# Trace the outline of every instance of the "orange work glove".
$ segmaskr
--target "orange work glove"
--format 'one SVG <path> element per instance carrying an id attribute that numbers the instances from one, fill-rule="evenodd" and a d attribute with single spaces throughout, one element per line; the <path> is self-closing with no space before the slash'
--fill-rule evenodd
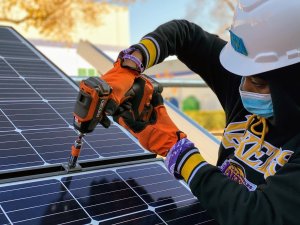
<path id="1" fill-rule="evenodd" d="M 139 77 L 139 72 L 129 68 L 121 66 L 121 61 L 123 61 L 119 58 L 114 64 L 114 67 L 106 73 L 105 74 L 101 76 L 101 79 L 105 80 L 112 89 L 111 94 L 110 93 L 105 109 L 106 116 L 105 114 L 100 122 L 106 129 L 110 126 L 110 121 L 106 115 L 111 116 L 115 113 L 121 103 L 122 104 L 128 97 L 125 96 L 128 91 L 132 86 L 136 78 Z"/>
<path id="2" fill-rule="evenodd" d="M 182 138 L 186 137 L 186 134 L 180 131 L 170 118 L 163 103 L 163 97 L 158 93 L 153 96 L 151 103 L 153 106 L 153 110 L 149 122 L 139 121 L 134 118 L 134 113 L 131 108 L 124 111 L 117 115 L 114 115 L 114 120 L 126 129 L 130 131 L 131 134 L 137 138 L 142 146 L 146 149 L 154 153 L 158 154 L 162 156 L 166 156 L 168 152 L 175 143 Z"/>
<path id="3" fill-rule="evenodd" d="M 126 68 L 121 66 L 121 60 L 119 59 L 114 63 L 114 67 L 102 76 L 101 78 L 107 82 L 112 89 L 112 91 L 110 95 L 106 106 L 105 111 L 108 115 L 113 115 L 117 109 L 119 105 L 123 103 L 126 99 L 125 95 L 132 86 L 136 77 L 140 76 L 138 72 L 132 69 Z"/>

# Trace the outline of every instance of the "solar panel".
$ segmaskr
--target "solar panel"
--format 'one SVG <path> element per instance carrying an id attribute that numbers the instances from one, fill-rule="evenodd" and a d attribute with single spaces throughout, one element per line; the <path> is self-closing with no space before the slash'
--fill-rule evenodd
<path id="1" fill-rule="evenodd" d="M 72 224 L 86 224 L 90 221 L 89 217 L 60 181 L 51 179 L 49 180 L 29 183 L 6 187 L 0 189 L 1 207 L 5 216 L 6 222 L 8 220 L 13 224 L 26 224 L 30 225 L 39 224 L 62 224 L 68 222 L 72 222 Z M 5 221 L 0 221 L 2 225 Z"/>
<path id="2" fill-rule="evenodd" d="M 19 132 L 12 131 L 8 132 L 0 132 L 1 145 L 0 149 L 1 153 L 0 162 L 0 170 L 5 170 L 17 168 L 34 166 L 43 165 L 44 163 L 43 159 L 40 158 L 36 152 L 24 138 Z"/>
<path id="3" fill-rule="evenodd" d="M 40 59 L 35 60 L 33 59 L 13 59 L 9 58 L 5 60 L 7 61 L 7 63 L 12 66 L 12 67 L 21 77 L 30 78 L 58 78 L 62 79 L 61 75 L 56 71 L 49 65 L 44 61 Z"/>
<path id="4" fill-rule="evenodd" d="M 5 132 L 6 131 L 10 131 L 15 129 L 11 122 L 10 122 L 6 116 L 2 111 L 1 109 L 0 111 L 0 123 L 1 131 Z"/>
<path id="5" fill-rule="evenodd" d="M 103 224 L 165 224 L 178 225 L 186 224 L 193 225 L 197 224 L 216 225 L 216 223 L 201 206 L 199 202 L 184 185 L 173 178 L 163 167 L 161 162 L 156 162 L 140 165 L 126 166 L 86 172 L 73 175 L 58 176 L 37 181 L 28 181 L 22 184 L 15 184 L 8 186 L 0 185 L 0 202 L 2 213 L 0 216 L 0 223 L 4 224 L 10 221 L 14 224 Z"/>
<path id="6" fill-rule="evenodd" d="M 1 87 L 0 88 L 0 100 L 7 101 L 32 100 L 41 100 L 41 98 L 24 80 L 17 78 L 0 78 Z"/>
<path id="7" fill-rule="evenodd" d="M 0 76 L 1 78 L 6 77 L 12 78 L 13 77 L 17 77 L 15 78 L 19 77 L 17 73 L 2 59 L 0 57 Z M 1 28 L 0 30 L 1 32 Z"/>
<path id="8" fill-rule="evenodd" d="M 3 158 L 0 170 L 14 169 L 60 163 L 67 163 L 72 144 L 76 138 L 76 133 L 73 127 L 73 110 L 78 91 L 78 87 L 61 71 L 50 62 L 14 30 L 6 27 L 0 27 L 0 116 L 0 141 L 5 144 L 9 139 L 9 143 L 14 143 L 18 147 L 18 151 L 6 150 L 6 145 L 0 151 L 0 162 Z M 79 159 L 81 162 L 89 160 L 99 160 L 108 158 L 123 157 L 138 155 L 150 155 L 145 151 L 116 125 L 112 125 L 110 129 L 106 129 L 99 126 L 93 133 L 87 136 Z"/>
<path id="9" fill-rule="evenodd" d="M 20 39 L 16 38 L 18 37 L 12 33 L 10 28 L 2 27 L 0 30 L 0 41 L 5 40 L 5 41 L 9 41 L 20 42 Z"/>
<path id="10" fill-rule="evenodd" d="M 121 217 L 112 219 L 110 220 L 101 222 L 101 225 L 110 225 L 112 224 L 125 225 L 140 224 L 145 225 L 150 224 L 161 225 L 165 225 L 165 223 L 159 218 L 155 212 L 149 211 L 144 211 L 133 214 L 130 214 L 126 216 Z"/>
<path id="11" fill-rule="evenodd" d="M 55 165 L 67 162 L 70 152 L 70 146 L 74 141 L 77 134 L 72 125 L 73 121 L 72 113 L 77 93 L 77 86 L 14 30 L 6 27 L 0 27 L 0 142 L 0 224 L 95 224 L 175 224 L 194 224 L 213 225 L 217 224 L 201 206 L 199 202 L 183 183 L 179 182 L 168 173 L 160 160 L 153 159 L 153 155 L 145 151 L 117 126 L 113 124 L 108 130 L 98 125 L 94 132 L 85 137 L 84 147 L 80 156 L 81 171 L 59 171 L 61 167 Z M 96 161 L 104 162 L 101 164 L 90 164 Z M 36 172 L 31 168 L 37 168 Z"/>
<path id="12" fill-rule="evenodd" d="M 30 102 L 27 101 L 23 102 L 12 102 L 0 103 L 0 107 L 2 111 L 17 129 L 23 130 L 34 129 L 58 128 L 63 127 L 67 127 L 67 123 L 45 102 Z"/>
<path id="13" fill-rule="evenodd" d="M 48 100 L 58 100 L 62 99 L 67 100 L 72 100 L 76 99 L 77 93 L 77 92 L 70 84 L 63 80 L 59 79 L 27 79 L 27 82 L 44 98 Z"/>
<path id="14" fill-rule="evenodd" d="M 7 41 L 1 41 L 0 44 L 0 54 L 2 57 L 9 58 L 30 58 L 34 59 L 34 58 L 38 59 L 38 56 L 25 45 L 27 44 L 15 42 L 10 42 L 10 40 Z"/>
<path id="15" fill-rule="evenodd" d="M 26 139 L 31 145 L 45 161 L 47 163 L 53 164 L 56 163 L 62 163 L 66 162 L 66 157 L 70 152 L 70 143 L 76 139 L 76 132 L 69 128 L 61 128 L 63 129 L 55 130 L 51 129 L 47 130 L 46 129 L 42 130 L 29 130 L 22 132 L 22 133 Z M 80 160 L 87 160 L 92 159 L 99 158 L 99 155 L 88 145 L 84 145 L 84 154 L 81 155 Z"/>

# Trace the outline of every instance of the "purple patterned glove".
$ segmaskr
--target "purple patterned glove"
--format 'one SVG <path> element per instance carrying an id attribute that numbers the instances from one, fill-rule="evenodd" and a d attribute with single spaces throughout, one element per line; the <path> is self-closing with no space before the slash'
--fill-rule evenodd
<path id="1" fill-rule="evenodd" d="M 178 165 L 176 165 L 178 160 L 178 159 L 182 153 L 188 151 L 192 149 L 196 149 L 193 142 L 192 142 L 186 138 L 182 138 L 184 139 L 179 140 L 170 150 L 167 155 L 165 160 L 165 164 L 169 172 L 179 179 L 181 177 L 178 171 Z"/>

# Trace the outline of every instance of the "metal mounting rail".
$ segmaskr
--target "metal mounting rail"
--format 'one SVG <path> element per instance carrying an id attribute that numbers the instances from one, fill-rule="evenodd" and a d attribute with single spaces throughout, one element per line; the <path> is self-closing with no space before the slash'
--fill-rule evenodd
<path id="1" fill-rule="evenodd" d="M 98 169 L 108 168 L 110 167 L 128 165 L 139 163 L 149 162 L 161 160 L 157 158 L 155 154 L 148 154 L 146 155 L 129 156 L 122 158 L 98 159 L 94 160 L 78 162 L 78 165 L 73 169 L 68 169 L 67 163 L 65 164 L 60 164 L 46 165 L 35 167 L 14 169 L 12 170 L 0 172 L 0 184 L 21 181 L 34 179 L 54 176 L 63 175 L 70 173 L 75 173 L 84 171 L 88 171 Z"/>

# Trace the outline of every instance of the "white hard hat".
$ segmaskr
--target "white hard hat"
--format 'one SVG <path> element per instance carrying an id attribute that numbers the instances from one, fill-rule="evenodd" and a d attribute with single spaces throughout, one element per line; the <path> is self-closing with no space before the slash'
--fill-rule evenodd
<path id="1" fill-rule="evenodd" d="M 220 56 L 220 61 L 224 68 L 233 73 L 238 75 L 245 76 L 253 75 L 283 67 L 300 62 L 300 0 L 239 0 L 235 13 L 230 31 L 231 39 L 222 50 Z"/>

